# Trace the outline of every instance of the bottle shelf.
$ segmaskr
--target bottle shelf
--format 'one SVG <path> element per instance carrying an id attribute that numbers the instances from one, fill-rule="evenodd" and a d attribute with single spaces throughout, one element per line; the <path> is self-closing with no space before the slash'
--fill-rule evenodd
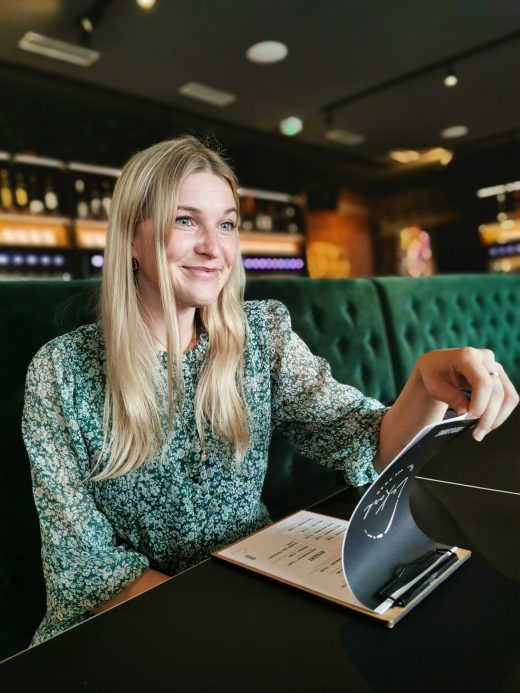
<path id="1" fill-rule="evenodd" d="M 270 232 L 272 233 L 264 233 L 256 231 L 240 231 L 240 245 L 242 254 L 247 255 L 260 255 L 264 254 L 290 256 L 298 256 L 305 254 L 305 237 L 301 234 L 293 234 Z"/>
<path id="2" fill-rule="evenodd" d="M 41 217 L 32 215 L 0 213 L 0 247 L 16 247 L 67 248 L 71 247 L 71 220 L 64 217 Z"/>
<path id="3" fill-rule="evenodd" d="M 103 263 L 103 253 L 106 243 L 107 223 L 115 181 L 120 173 L 119 169 L 76 162 L 68 162 L 28 155 L 0 152 L 0 279 L 58 276 L 65 278 L 99 276 Z M 305 274 L 305 221 L 302 198 L 297 195 L 250 188 L 240 188 L 240 245 L 246 271 L 256 274 L 290 273 Z"/>

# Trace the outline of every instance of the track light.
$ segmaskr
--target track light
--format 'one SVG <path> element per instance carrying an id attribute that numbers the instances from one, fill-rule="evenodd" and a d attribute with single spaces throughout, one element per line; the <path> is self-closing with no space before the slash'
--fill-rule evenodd
<path id="1" fill-rule="evenodd" d="M 88 33 L 92 33 L 94 29 L 94 26 L 91 20 L 88 16 L 83 16 L 80 20 L 81 27 L 83 31 Z"/>
<path id="2" fill-rule="evenodd" d="M 444 85 L 447 87 L 453 87 L 457 85 L 458 79 L 452 66 L 450 65 L 446 68 L 446 73 L 444 79 Z"/>
<path id="3" fill-rule="evenodd" d="M 78 21 L 84 35 L 91 35 L 102 20 L 107 7 L 111 4 L 112 0 L 96 0 L 91 7 L 79 16 Z"/>
<path id="4" fill-rule="evenodd" d="M 334 120 L 334 113 L 331 109 L 325 113 L 325 125 L 327 128 L 331 128 L 333 124 Z"/>

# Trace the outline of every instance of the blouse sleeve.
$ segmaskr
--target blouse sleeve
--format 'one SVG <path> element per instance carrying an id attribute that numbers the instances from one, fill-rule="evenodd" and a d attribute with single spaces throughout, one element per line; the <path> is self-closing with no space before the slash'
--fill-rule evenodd
<path id="1" fill-rule="evenodd" d="M 30 365 L 27 377 L 22 430 L 30 460 L 35 504 L 39 516 L 42 546 L 42 560 L 47 592 L 47 613 L 33 640 L 35 644 L 88 617 L 91 610 L 112 598 L 150 566 L 146 557 L 119 544 L 114 531 L 108 520 L 96 506 L 90 483 L 85 481 L 90 471 L 90 462 L 74 405 L 74 385 L 73 368 L 63 342 L 57 345 L 56 341 L 43 347 Z"/>
<path id="2" fill-rule="evenodd" d="M 292 331 L 289 313 L 284 305 L 276 301 L 269 301 L 267 307 L 267 321 L 270 343 L 272 401 L 272 420 L 289 438 L 293 446 L 302 454 L 326 466 L 341 471 L 350 485 L 359 486 L 377 479 L 377 473 L 372 463 L 377 451 L 381 421 L 387 410 L 379 401 L 365 396 L 355 388 L 338 382 L 332 377 L 329 364 L 323 359 L 313 355 L 297 334 Z"/>

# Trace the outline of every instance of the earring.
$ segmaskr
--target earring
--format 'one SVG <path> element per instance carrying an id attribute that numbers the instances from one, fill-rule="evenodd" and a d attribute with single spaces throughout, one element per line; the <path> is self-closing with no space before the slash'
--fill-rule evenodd
<path id="1" fill-rule="evenodd" d="M 135 272 L 138 270 L 139 266 L 138 262 L 133 256 L 131 259 L 132 270 Z"/>

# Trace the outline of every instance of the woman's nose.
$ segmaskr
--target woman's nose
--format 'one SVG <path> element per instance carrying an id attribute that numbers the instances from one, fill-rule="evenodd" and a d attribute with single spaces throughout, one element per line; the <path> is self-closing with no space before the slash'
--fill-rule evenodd
<path id="1" fill-rule="evenodd" d="M 217 230 L 207 227 L 203 229 L 202 228 L 195 248 L 197 252 L 214 257 L 218 257 L 221 253 L 220 245 Z"/>

